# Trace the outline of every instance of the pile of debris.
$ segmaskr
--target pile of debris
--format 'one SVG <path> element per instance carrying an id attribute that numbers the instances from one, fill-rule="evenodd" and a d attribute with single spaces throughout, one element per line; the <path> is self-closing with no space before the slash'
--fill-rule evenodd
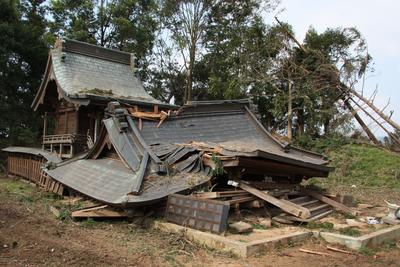
<path id="1" fill-rule="evenodd" d="M 299 186 L 303 180 L 313 177 L 326 177 L 334 168 L 327 166 L 328 162 L 325 156 L 300 149 L 279 141 L 264 128 L 250 108 L 250 101 L 245 100 L 218 102 L 194 102 L 177 110 L 158 110 L 157 106 L 151 111 L 123 105 L 117 102 L 110 102 L 107 107 L 100 132 L 95 143 L 91 149 L 70 159 L 49 163 L 48 156 L 40 160 L 46 163 L 45 167 L 39 170 L 34 181 L 40 181 L 41 175 L 47 178 L 54 188 L 61 188 L 64 195 L 81 195 L 99 202 L 101 208 L 90 206 L 90 213 L 105 214 L 99 211 L 111 207 L 124 210 L 130 210 L 158 203 L 168 198 L 167 213 L 168 220 L 196 228 L 218 232 L 225 232 L 230 209 L 238 211 L 241 207 L 254 208 L 263 208 L 275 222 L 307 222 L 327 216 L 335 209 L 347 213 L 354 214 L 353 210 L 321 193 Z M 18 150 L 19 155 L 8 148 L 9 158 L 16 157 L 20 165 L 12 165 L 11 171 L 25 165 L 24 160 L 33 160 L 24 156 L 20 158 L 22 151 Z"/>
<path id="2" fill-rule="evenodd" d="M 166 216 L 168 221 L 200 230 L 204 230 L 221 233 L 227 230 L 229 210 L 232 208 L 235 214 L 241 218 L 241 210 L 251 210 L 251 213 L 259 213 L 258 217 L 265 221 L 287 224 L 300 223 L 306 223 L 320 219 L 329 215 L 335 210 L 345 214 L 357 215 L 357 211 L 343 204 L 343 197 L 337 196 L 333 198 L 329 194 L 325 194 L 316 190 L 292 184 L 282 184 L 270 182 L 257 182 L 235 181 L 229 180 L 227 184 L 233 187 L 219 191 L 207 192 L 195 192 L 190 196 L 180 195 L 176 194 L 169 196 L 166 211 Z"/>

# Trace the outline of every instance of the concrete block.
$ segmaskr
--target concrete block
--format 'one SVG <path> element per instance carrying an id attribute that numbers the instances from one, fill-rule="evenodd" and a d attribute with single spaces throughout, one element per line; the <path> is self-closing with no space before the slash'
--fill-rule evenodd
<path id="1" fill-rule="evenodd" d="M 245 222 L 244 222 L 241 221 L 230 224 L 229 226 L 232 230 L 233 231 L 237 233 L 247 233 L 252 231 L 253 230 L 251 225 Z"/>

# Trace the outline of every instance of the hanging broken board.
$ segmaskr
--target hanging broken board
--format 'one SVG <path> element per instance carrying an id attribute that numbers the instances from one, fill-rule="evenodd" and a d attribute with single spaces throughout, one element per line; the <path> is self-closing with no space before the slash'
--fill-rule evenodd
<path id="1" fill-rule="evenodd" d="M 204 230 L 219 233 L 226 231 L 230 205 L 224 201 L 219 201 L 183 195 L 173 194 L 168 197 L 166 212 L 166 217 L 167 221 L 199 230 Z"/>

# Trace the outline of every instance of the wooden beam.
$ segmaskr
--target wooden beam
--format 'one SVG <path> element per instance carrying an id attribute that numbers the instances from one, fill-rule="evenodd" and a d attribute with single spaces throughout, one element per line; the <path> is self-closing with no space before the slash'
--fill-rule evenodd
<path id="1" fill-rule="evenodd" d="M 195 195 L 196 197 L 212 199 L 214 198 L 229 197 L 247 195 L 249 195 L 250 194 L 246 191 L 242 190 L 238 190 L 236 191 L 229 191 L 211 192 L 204 192 L 196 193 Z"/>
<path id="2" fill-rule="evenodd" d="M 254 195 L 280 208 L 284 211 L 297 217 L 299 217 L 305 219 L 311 216 L 310 211 L 306 208 L 293 203 L 290 203 L 286 201 L 282 201 L 265 192 L 259 190 L 244 183 L 240 182 L 232 181 L 228 181 L 228 184 L 239 187 L 253 195 Z"/>
<path id="3" fill-rule="evenodd" d="M 127 213 L 124 211 L 120 211 L 114 210 L 108 206 L 106 205 L 101 205 L 103 206 L 98 206 L 85 209 L 79 210 L 72 212 L 71 216 L 74 218 L 85 218 L 90 217 L 94 218 L 98 217 L 99 218 L 103 218 L 105 217 L 110 218 L 127 217 Z"/>
<path id="4" fill-rule="evenodd" d="M 301 190 L 303 193 L 321 201 L 332 206 L 335 210 L 350 214 L 354 216 L 358 216 L 358 212 L 344 205 L 343 204 L 333 200 L 332 199 L 314 191 L 306 189 L 307 188 L 302 187 Z"/>

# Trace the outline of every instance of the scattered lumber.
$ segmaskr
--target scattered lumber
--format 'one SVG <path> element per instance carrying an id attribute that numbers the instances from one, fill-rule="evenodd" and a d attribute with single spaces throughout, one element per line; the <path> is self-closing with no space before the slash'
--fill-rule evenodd
<path id="1" fill-rule="evenodd" d="M 335 210 L 350 214 L 355 216 L 358 215 L 358 211 L 356 211 L 336 201 L 317 192 L 302 187 L 301 190 L 303 193 L 319 200 L 333 207 Z"/>
<path id="2" fill-rule="evenodd" d="M 115 210 L 110 207 L 107 205 L 100 205 L 102 206 L 97 206 L 83 209 L 72 212 L 71 216 L 74 218 L 120 218 L 127 217 L 128 215 L 125 211 L 121 211 Z"/>
<path id="3" fill-rule="evenodd" d="M 327 249 L 330 250 L 338 252 L 347 254 L 352 255 L 354 255 L 354 253 L 344 250 L 330 246 L 326 246 Z"/>
<path id="4" fill-rule="evenodd" d="M 299 249 L 300 252 L 304 252 L 305 253 L 318 255 L 325 256 L 331 256 L 331 254 L 322 252 L 315 251 L 304 249 Z"/>
<path id="5" fill-rule="evenodd" d="M 233 199 L 226 201 L 231 205 L 233 205 L 247 202 L 254 201 L 256 198 L 252 196 L 244 196 L 242 197 Z"/>
<path id="6" fill-rule="evenodd" d="M 284 211 L 297 217 L 303 218 L 304 219 L 309 218 L 311 214 L 309 210 L 308 209 L 296 204 L 289 201 L 284 201 L 281 199 L 276 198 L 266 192 L 261 191 L 253 187 L 242 182 L 230 181 L 228 181 L 228 184 L 237 187 L 239 187 L 253 195 L 266 201 L 280 208 Z"/>

